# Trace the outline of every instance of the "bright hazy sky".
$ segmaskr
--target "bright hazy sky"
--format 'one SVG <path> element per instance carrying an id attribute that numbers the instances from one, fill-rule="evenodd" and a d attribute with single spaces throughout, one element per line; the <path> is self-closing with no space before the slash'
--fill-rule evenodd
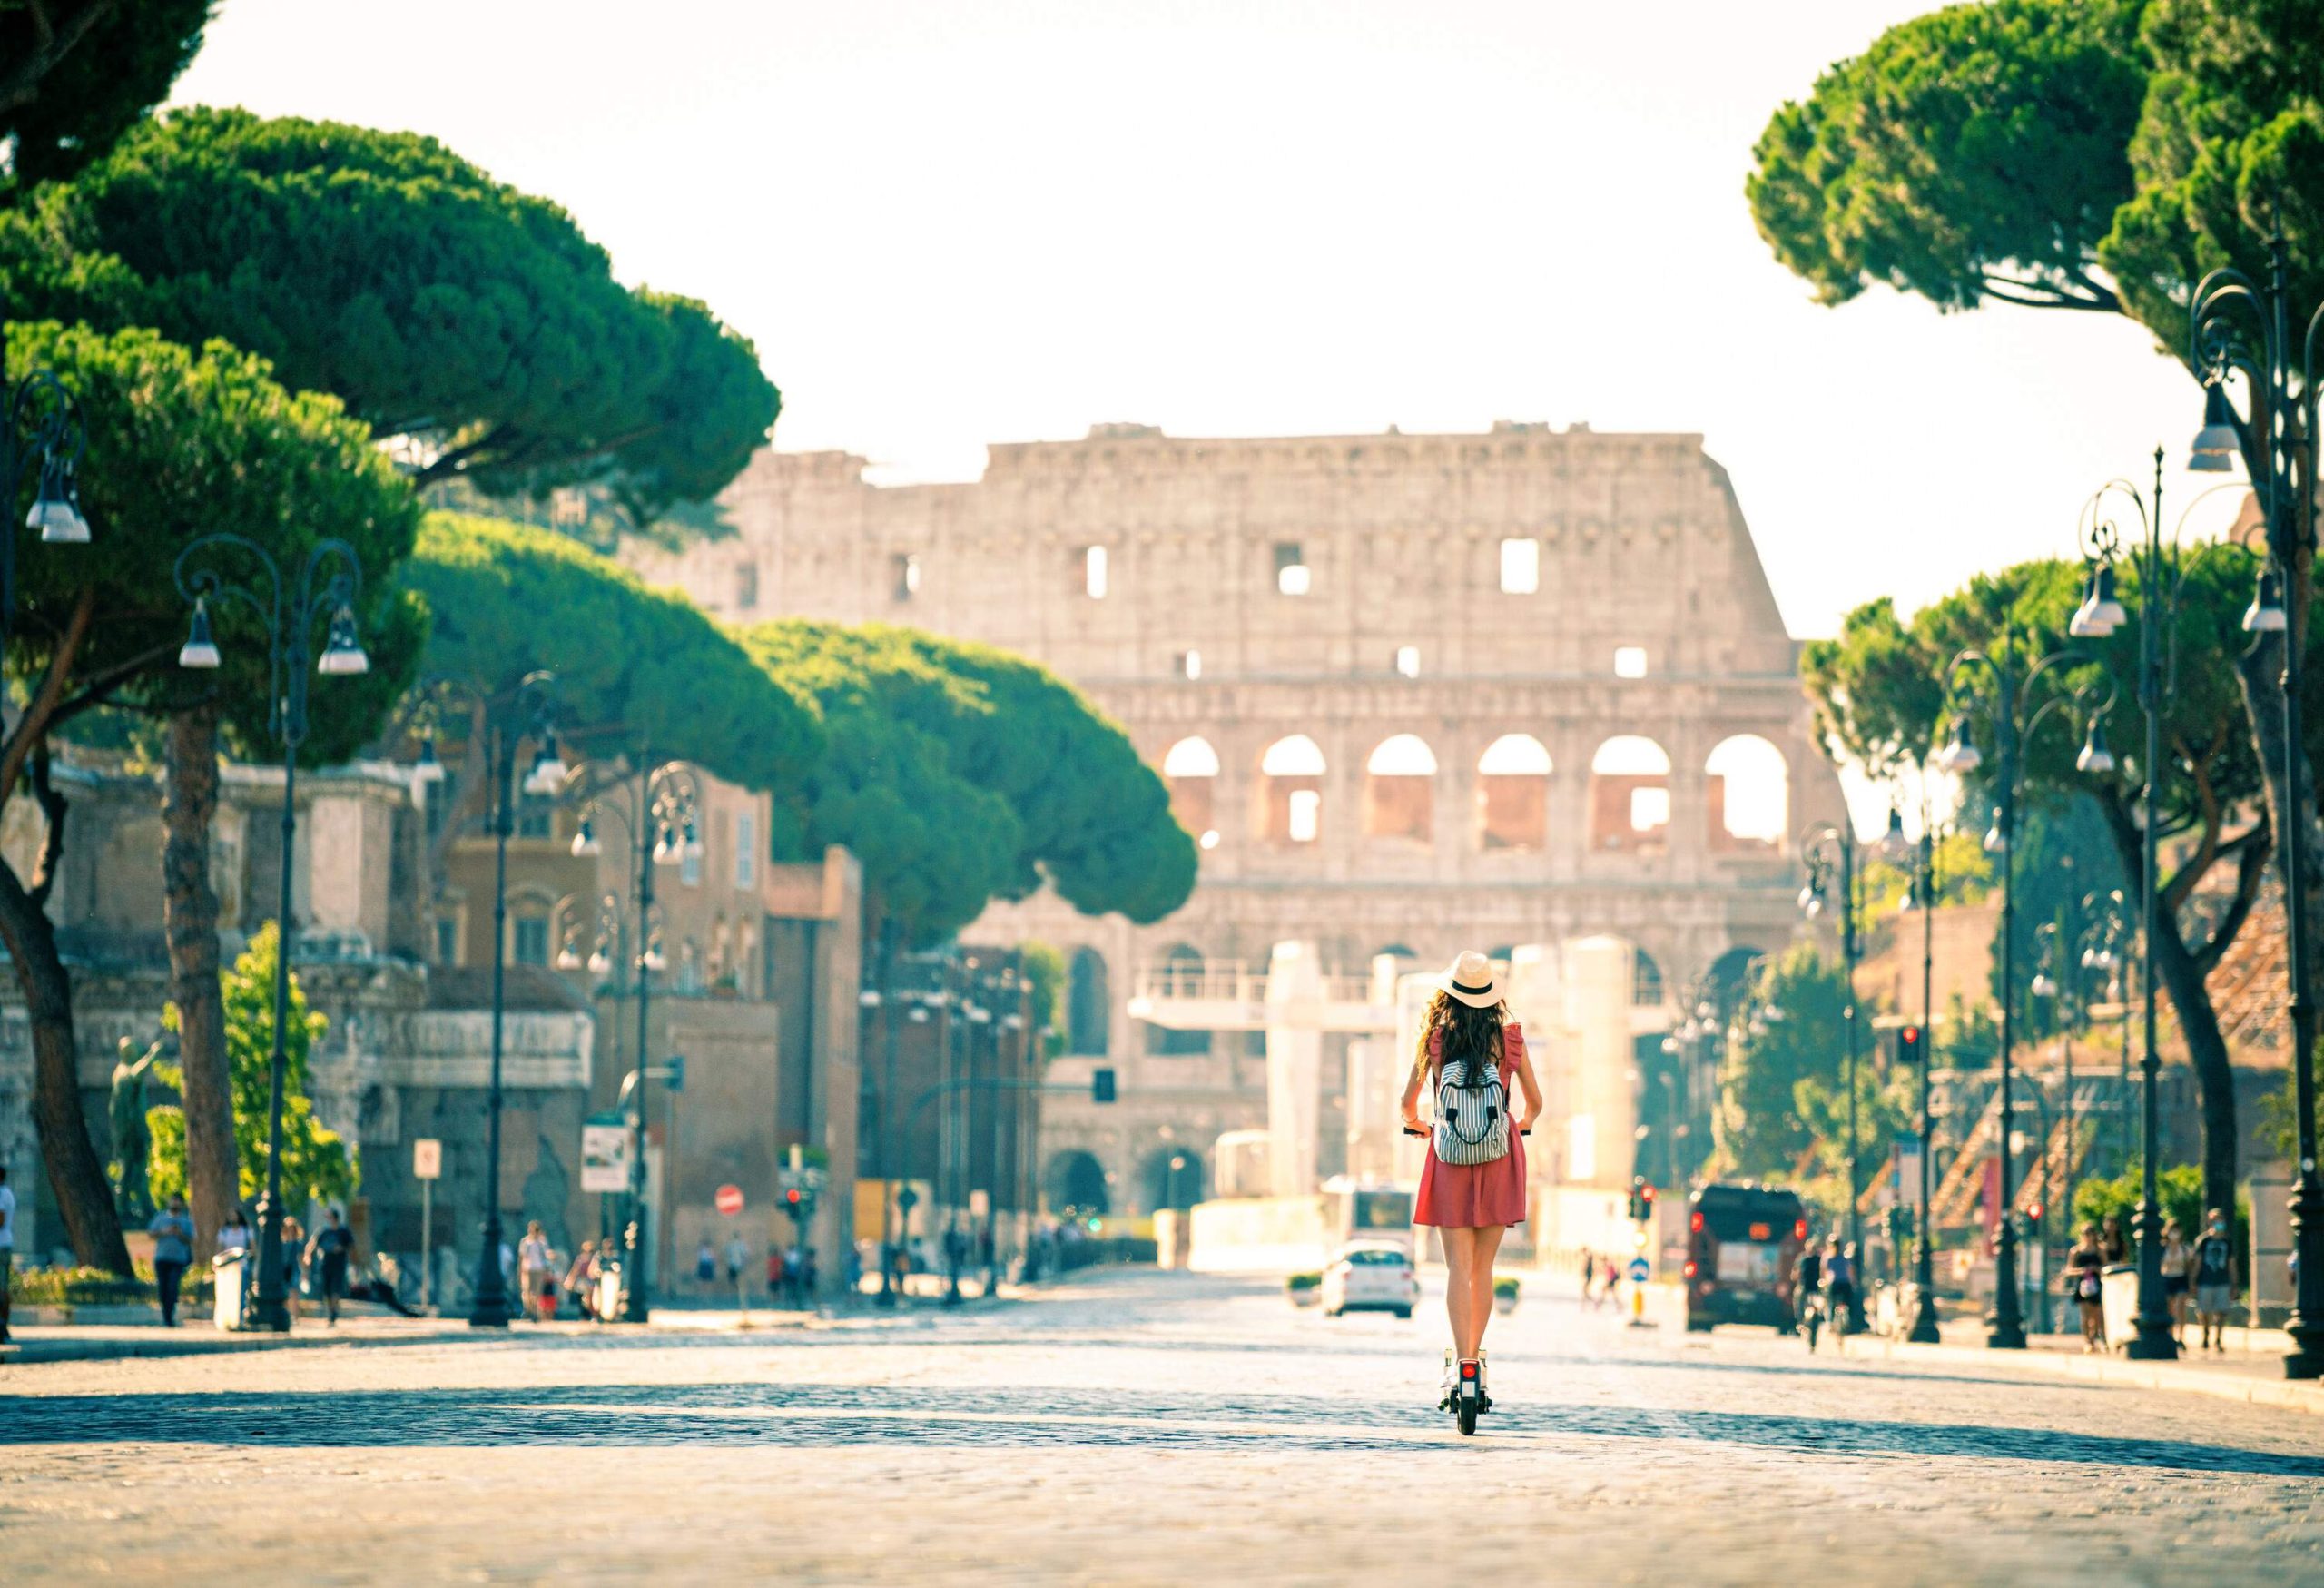
<path id="1" fill-rule="evenodd" d="M 1093 421 L 1149 421 L 1182 436 L 1481 429 L 1498 418 L 1699 433 L 1732 474 L 1787 621 L 1798 635 L 1831 633 L 1848 607 L 1884 591 L 1915 606 L 1984 566 L 2069 550 L 2080 503 L 2109 474 L 2141 470 L 2158 439 L 2179 459 L 2199 414 L 2186 383 L 2136 326 L 2114 317 L 1994 309 L 1950 318 L 1882 289 L 1838 311 L 1817 307 L 1756 237 L 1741 192 L 1752 143 L 1775 105 L 1930 0 L 669 0 L 642 8 L 630 0 L 226 0 L 179 99 L 428 132 L 504 181 L 557 200 L 610 252 L 621 277 L 702 297 L 752 337 L 786 399 L 777 444 L 865 453 L 888 480 L 973 478 L 989 440 L 1078 438 Z"/>

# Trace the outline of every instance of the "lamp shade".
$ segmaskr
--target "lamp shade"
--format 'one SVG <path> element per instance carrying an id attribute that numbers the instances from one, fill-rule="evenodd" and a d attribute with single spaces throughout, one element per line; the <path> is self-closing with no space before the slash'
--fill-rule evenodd
<path id="1" fill-rule="evenodd" d="M 557 752 L 556 738 L 553 734 L 546 737 L 525 779 L 524 792 L 529 794 L 552 798 L 563 791 L 567 780 L 567 771 Z"/>
<path id="2" fill-rule="evenodd" d="M 413 777 L 419 784 L 428 784 L 442 782 L 446 776 L 446 770 L 439 760 L 433 734 L 423 737 L 418 756 L 413 766 Z"/>
<path id="3" fill-rule="evenodd" d="M 187 639 L 179 655 L 179 665 L 184 668 L 199 670 L 216 669 L 222 666 L 222 656 L 212 637 L 204 599 L 197 599 L 191 622 Z"/>
<path id="4" fill-rule="evenodd" d="M 1970 736 L 1967 719 L 1965 715 L 1956 718 L 1954 739 L 1938 754 L 1937 762 L 1942 769 L 1955 774 L 1973 772 L 1982 765 L 1982 755 Z"/>
<path id="5" fill-rule="evenodd" d="M 2084 744 L 2076 759 L 2076 770 L 2085 773 L 2103 774 L 2115 771 L 2116 761 L 2105 741 L 2102 720 L 2093 716 L 2089 725 Z"/>
<path id="6" fill-rule="evenodd" d="M 37 530 L 43 542 L 48 544 L 84 544 L 91 540 L 90 528 L 78 508 L 74 492 L 63 465 L 53 462 L 42 471 L 39 492 L 25 520 L 26 528 Z"/>
<path id="7" fill-rule="evenodd" d="M 317 664 L 318 673 L 330 676 L 359 676 L 368 673 L 369 666 L 368 657 L 359 642 L 351 608 L 342 605 L 332 617 L 327 635 L 326 646 Z"/>
<path id="8" fill-rule="evenodd" d="M 2240 438 L 2234 423 L 2234 416 L 2222 385 L 2213 382 L 2207 385 L 2204 420 L 2193 441 L 2188 465 L 2190 471 L 2233 473 L 2240 458 Z"/>
<path id="9" fill-rule="evenodd" d="M 2281 581 L 2274 567 L 2263 569 L 2258 581 L 2252 604 L 2242 616 L 2241 626 L 2247 633 L 2281 633 L 2287 626 L 2288 621 L 2281 597 Z"/>

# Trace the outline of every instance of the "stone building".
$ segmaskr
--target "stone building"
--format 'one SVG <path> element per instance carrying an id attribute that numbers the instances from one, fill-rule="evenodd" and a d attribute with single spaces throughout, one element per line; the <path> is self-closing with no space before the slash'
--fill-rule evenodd
<path id="1" fill-rule="evenodd" d="M 723 498 L 736 537 L 637 560 L 649 580 L 680 585 L 716 616 L 744 621 L 780 614 L 906 623 L 1019 651 L 1055 667 L 1120 723 L 1170 785 L 1176 811 L 1203 846 L 1201 883 L 1186 908 L 1153 927 L 1079 916 L 1050 898 L 995 909 L 971 931 L 986 941 L 1039 936 L 1066 949 L 1073 964 L 1069 1081 L 1102 1062 L 1118 1070 L 1121 1101 L 1111 1108 L 1055 1100 L 1042 1122 L 1051 1201 L 1138 1211 L 1192 1198 L 1205 1176 L 1185 1170 L 1222 1133 L 1266 1122 L 1265 1014 L 1197 1030 L 1168 1016 L 1182 997 L 1241 1006 L 1278 942 L 1312 943 L 1327 998 L 1361 999 L 1377 957 L 1433 967 L 1456 952 L 1612 937 L 1631 950 L 1639 1034 L 1662 1030 L 1674 991 L 1788 940 L 1798 928 L 1797 834 L 1843 812 L 1837 782 L 1815 745 L 1796 659 L 1728 477 L 1692 434 L 1611 434 L 1502 422 L 1485 434 L 1182 439 L 1137 424 L 1098 426 L 1081 441 L 994 445 L 978 482 L 876 488 L 852 454 L 762 452 Z M 1344 1112 L 1346 1034 L 1327 1032 L 1321 1059 L 1320 1172 L 1331 1173 Z"/>

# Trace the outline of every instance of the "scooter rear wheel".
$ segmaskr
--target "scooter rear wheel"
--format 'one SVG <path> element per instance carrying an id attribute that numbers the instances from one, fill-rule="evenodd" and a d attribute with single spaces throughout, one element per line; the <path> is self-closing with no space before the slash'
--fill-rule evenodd
<path id="1" fill-rule="evenodd" d="M 1459 1432 L 1464 1435 L 1474 1435 L 1478 1414 L 1475 1401 L 1463 1398 L 1455 1403 Z"/>

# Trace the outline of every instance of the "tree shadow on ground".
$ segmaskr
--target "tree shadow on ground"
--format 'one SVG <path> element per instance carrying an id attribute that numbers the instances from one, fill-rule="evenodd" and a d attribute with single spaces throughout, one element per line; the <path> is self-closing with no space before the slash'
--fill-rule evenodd
<path id="1" fill-rule="evenodd" d="M 1425 1448 L 1413 1435 L 1444 1434 L 1448 1419 L 1422 1406 L 1384 1407 L 1342 1398 L 1292 1395 L 1153 1393 L 1065 1386 L 928 1391 L 893 1386 L 770 1384 L 736 1386 L 571 1385 L 527 1388 L 225 1393 L 0 1397 L 0 1445 L 144 1444 L 336 1448 L 551 1446 L 1015 1447 L 1077 1445 L 1166 1449 L 1333 1451 Z M 2193 1443 L 1987 1425 L 1552 1404 L 1496 1410 L 1492 1430 L 1535 1438 L 1684 1439 L 1819 1456 L 2014 1460 L 2309 1480 L 2324 1479 L 2324 1457 Z"/>

